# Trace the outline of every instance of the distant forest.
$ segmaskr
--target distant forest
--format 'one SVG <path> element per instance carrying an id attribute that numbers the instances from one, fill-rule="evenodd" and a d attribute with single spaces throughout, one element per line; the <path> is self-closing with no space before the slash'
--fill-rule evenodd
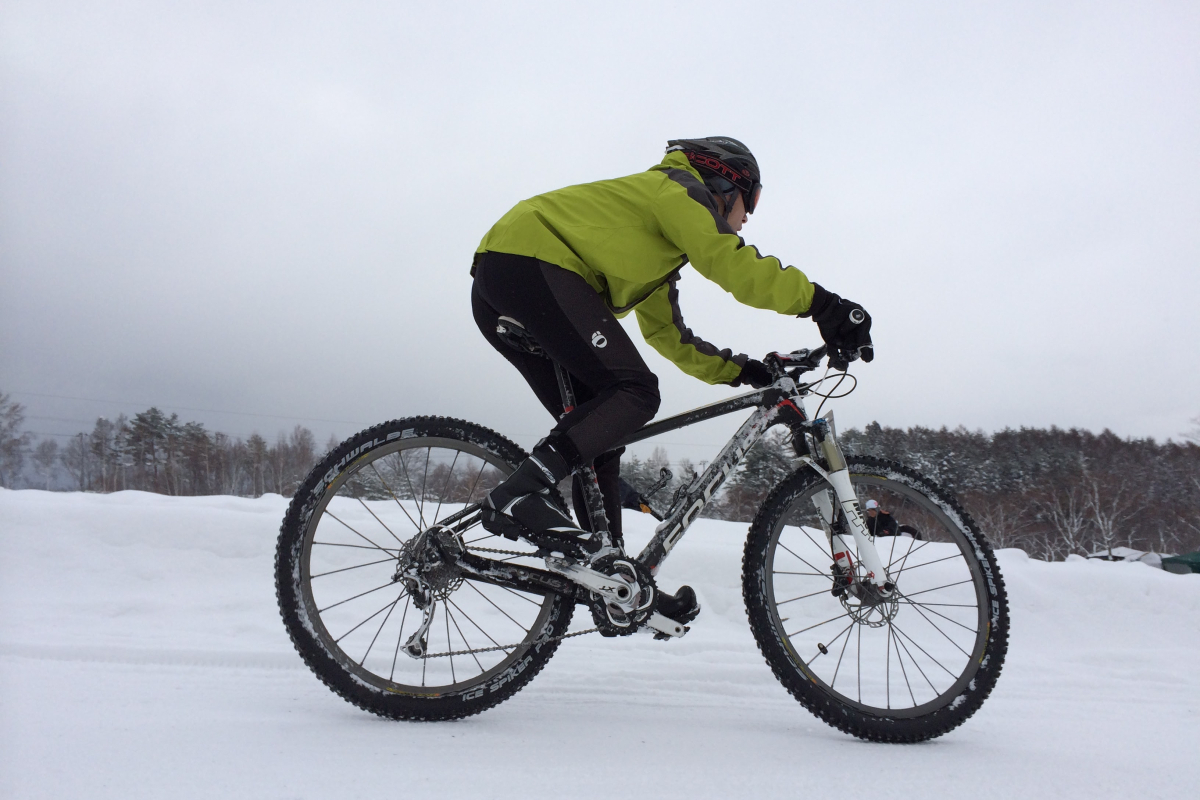
<path id="1" fill-rule="evenodd" d="M 1078 430 L 1024 428 L 988 434 L 963 429 L 890 428 L 874 423 L 862 429 L 841 430 L 838 438 L 847 454 L 869 455 L 899 461 L 953 491 L 995 546 L 1021 548 L 1037 559 L 1060 560 L 1071 554 L 1085 555 L 1118 546 L 1163 553 L 1200 551 L 1200 436 L 1191 435 L 1188 442 L 1159 444 L 1150 439 L 1123 439 L 1108 431 L 1099 434 Z M 777 429 L 754 446 L 717 501 L 706 509 L 707 516 L 750 522 L 769 490 L 798 466 L 789 435 Z M 627 481 L 642 490 L 651 485 L 668 459 L 661 449 L 648 460 L 628 459 L 621 467 Z M 669 497 L 670 486 L 659 497 Z M 677 471 L 690 472 L 690 464 Z"/>
<path id="2" fill-rule="evenodd" d="M 1110 432 L 1025 428 L 988 434 L 964 429 L 890 428 L 875 424 L 839 432 L 845 451 L 903 462 L 953 491 L 997 547 L 1019 547 L 1038 559 L 1056 560 L 1121 545 L 1161 553 L 1200 551 L 1200 426 L 1180 442 L 1121 438 Z M 336 442 L 319 449 L 310 430 L 298 425 L 272 442 L 257 434 L 237 439 L 152 408 L 132 416 L 97 420 L 92 430 L 68 439 L 67 446 L 23 432 L 24 408 L 0 393 L 0 486 L 11 488 L 50 488 L 61 485 L 64 474 L 73 490 L 108 492 L 132 489 L 175 495 L 291 495 L 324 451 Z M 749 522 L 770 489 L 796 468 L 796 457 L 787 433 L 777 431 L 758 442 L 707 512 L 710 517 Z M 672 465 L 666 450 L 657 447 L 650 458 L 626 457 L 621 475 L 643 492 L 659 478 L 660 469 L 671 464 L 674 478 L 656 497 L 663 502 L 702 465 L 683 461 Z"/>
<path id="3" fill-rule="evenodd" d="M 181 421 L 176 414 L 168 415 L 154 407 L 128 418 L 123 414 L 114 419 L 98 418 L 92 430 L 67 439 L 65 447 L 49 437 L 35 442 L 32 434 L 22 432 L 24 408 L 0 393 L 0 486 L 11 488 L 62 488 L 65 472 L 66 486 L 75 491 L 106 492 L 137 490 L 172 495 L 235 495 L 256 497 L 269 492 L 291 496 L 321 454 L 311 431 L 297 424 L 290 433 L 280 433 L 272 444 L 256 432 L 244 440 L 208 430 L 202 423 Z"/>

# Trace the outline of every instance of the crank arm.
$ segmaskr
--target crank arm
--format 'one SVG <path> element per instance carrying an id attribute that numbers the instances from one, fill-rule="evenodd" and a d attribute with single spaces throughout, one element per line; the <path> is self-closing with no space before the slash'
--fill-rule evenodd
<path id="1" fill-rule="evenodd" d="M 637 587 L 618 576 L 610 576 L 566 560 L 548 556 L 545 560 L 549 570 L 565 577 L 577 584 L 602 597 L 605 601 L 613 604 L 625 611 L 632 611 L 634 601 L 638 594 Z"/>
<path id="2" fill-rule="evenodd" d="M 673 620 L 655 611 L 646 622 L 645 627 L 641 630 L 651 630 L 655 631 L 657 635 L 661 634 L 672 638 L 678 638 L 683 636 L 688 632 L 689 627 Z"/>

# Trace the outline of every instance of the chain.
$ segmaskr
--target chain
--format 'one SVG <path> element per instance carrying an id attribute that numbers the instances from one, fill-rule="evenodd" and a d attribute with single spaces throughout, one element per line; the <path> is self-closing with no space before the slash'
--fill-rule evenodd
<path id="1" fill-rule="evenodd" d="M 512 645 L 454 651 L 450 651 L 439 653 L 427 654 L 422 658 L 432 658 L 445 657 L 459 655 L 473 655 L 479 653 L 498 651 L 507 651 L 519 647 L 524 643 L 519 643 Z M 554 642 L 599 631 L 598 626 L 585 630 L 573 632 L 551 637 L 542 641 L 549 642 Z"/>
<path id="2" fill-rule="evenodd" d="M 521 556 L 538 557 L 538 552 L 522 552 L 499 549 L 480 547 L 472 545 L 466 545 L 467 550 L 485 552 Z"/>

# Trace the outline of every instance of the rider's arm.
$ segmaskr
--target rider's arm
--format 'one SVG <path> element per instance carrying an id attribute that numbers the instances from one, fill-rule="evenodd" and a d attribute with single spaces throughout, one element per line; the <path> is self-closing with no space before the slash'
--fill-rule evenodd
<path id="1" fill-rule="evenodd" d="M 813 299 L 813 285 L 800 269 L 785 265 L 773 256 L 762 256 L 754 246 L 746 244 L 717 213 L 713 196 L 693 174 L 681 169 L 668 169 L 663 186 L 655 199 L 655 216 L 663 235 L 685 253 L 696 270 L 728 291 L 743 304 L 784 314 L 797 315 L 808 311 Z"/>
<path id="2" fill-rule="evenodd" d="M 712 384 L 732 383 L 740 374 L 742 366 L 747 359 L 746 355 L 733 356 L 729 349 L 722 350 L 694 335 L 684 323 L 677 301 L 676 279 L 672 278 L 635 308 L 639 326 L 646 341 L 658 352 L 688 374 Z"/>

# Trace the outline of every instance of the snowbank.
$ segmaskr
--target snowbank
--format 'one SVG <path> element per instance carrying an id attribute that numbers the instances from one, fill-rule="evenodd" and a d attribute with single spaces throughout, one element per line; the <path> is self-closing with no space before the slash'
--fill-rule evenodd
<path id="1" fill-rule="evenodd" d="M 570 639 L 538 678 L 513 700 L 478 717 L 456 723 L 416 724 L 381 721 L 348 705 L 323 688 L 296 657 L 277 617 L 272 580 L 273 541 L 287 502 L 284 498 L 172 498 L 136 492 L 90 495 L 0 490 L 0 795 L 6 797 L 354 797 L 385 792 L 418 797 L 597 797 L 624 786 L 662 797 L 777 796 L 845 789 L 846 782 L 886 785 L 888 797 L 926 797 L 968 791 L 974 796 L 1190 796 L 1200 772 L 1194 757 L 1200 696 L 1200 576 L 1170 574 L 1138 563 L 1032 561 L 1018 550 L 999 553 L 1011 596 L 1013 636 L 1009 660 L 993 698 L 962 729 L 929 744 L 905 747 L 869 745 L 847 737 L 812 718 L 777 685 L 748 632 L 740 592 L 740 561 L 745 525 L 701 520 L 658 576 L 668 590 L 686 581 L 697 589 L 705 611 L 683 641 Z M 652 531 L 648 517 L 628 516 L 629 538 L 639 545 Z"/>

